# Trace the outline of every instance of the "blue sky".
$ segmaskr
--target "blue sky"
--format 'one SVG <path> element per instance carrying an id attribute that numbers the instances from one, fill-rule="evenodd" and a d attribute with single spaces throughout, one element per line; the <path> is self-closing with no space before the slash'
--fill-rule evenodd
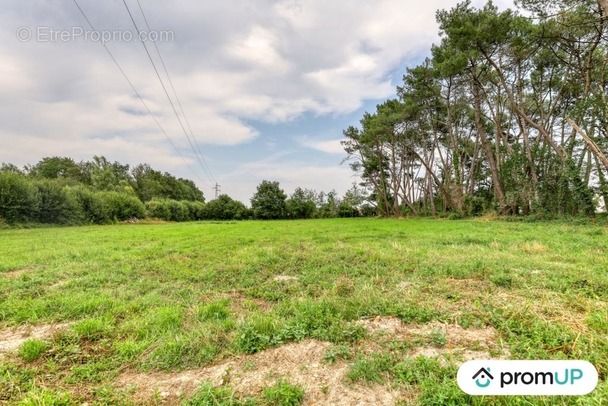
<path id="1" fill-rule="evenodd" d="M 439 36 L 434 17 L 437 9 L 454 7 L 455 1 L 365 0 L 334 1 L 316 0 L 235 0 L 213 1 L 179 0 L 140 0 L 152 32 L 159 37 L 158 46 L 198 144 L 211 171 L 211 177 L 199 165 L 146 54 L 122 1 L 77 0 L 98 31 L 91 31 L 73 2 L 61 0 L 5 0 L 0 7 L 0 102 L 5 107 L 0 110 L 0 161 L 24 165 L 52 155 L 69 156 L 76 160 L 89 160 L 95 154 L 133 165 L 145 162 L 163 171 L 195 180 L 208 198 L 213 196 L 212 186 L 217 180 L 224 192 L 248 204 L 257 184 L 264 180 L 277 180 L 289 194 L 298 186 L 343 194 L 355 180 L 347 165 L 339 165 L 344 157 L 338 143 L 347 125 L 357 125 L 364 111 L 374 111 L 375 105 L 394 95 L 406 68 L 420 63 Z M 178 149 L 174 149 L 93 34 L 112 36 L 105 42 L 154 116 Z M 153 43 L 146 41 L 173 103 L 177 105 Z M 138 26 L 147 31 L 137 0 L 126 0 Z M 511 2 L 503 0 L 494 2 L 503 7 Z"/>

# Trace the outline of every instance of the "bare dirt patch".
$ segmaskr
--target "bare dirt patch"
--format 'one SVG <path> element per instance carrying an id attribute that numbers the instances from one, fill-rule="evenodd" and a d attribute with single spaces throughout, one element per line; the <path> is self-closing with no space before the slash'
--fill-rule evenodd
<path id="1" fill-rule="evenodd" d="M 33 267 L 29 266 L 27 267 L 10 271 L 6 272 L 0 273 L 0 275 L 9 279 L 16 279 L 20 277 L 22 275 L 33 270 L 35 268 Z"/>
<path id="2" fill-rule="evenodd" d="M 500 358 L 509 356 L 509 350 L 501 342 L 496 330 L 490 327 L 482 328 L 464 328 L 455 324 L 446 324 L 435 322 L 424 324 L 403 324 L 400 319 L 392 317 L 377 317 L 372 319 L 361 320 L 359 323 L 374 337 L 383 337 L 392 341 L 405 341 L 423 344 L 410 351 L 409 356 L 442 357 L 448 359 L 457 359 L 461 361 L 494 358 L 500 353 Z"/>
<path id="3" fill-rule="evenodd" d="M 275 277 L 272 280 L 276 282 L 283 282 L 298 281 L 299 279 L 298 277 L 286 275 L 279 275 Z"/>
<path id="4" fill-rule="evenodd" d="M 68 327 L 70 323 L 62 323 L 58 324 L 34 325 L 19 326 L 15 328 L 11 328 L 0 331 L 0 354 L 17 350 L 21 344 L 29 339 L 42 339 L 52 337 L 55 333 Z"/>
<path id="5" fill-rule="evenodd" d="M 252 355 L 236 357 L 213 366 L 195 370 L 172 373 L 126 373 L 118 377 L 117 384 L 125 388 L 132 387 L 137 389 L 135 401 L 144 403 L 150 399 L 155 392 L 160 394 L 166 404 L 177 404 L 181 396 L 189 396 L 205 380 L 215 386 L 230 385 L 237 394 L 243 396 L 256 396 L 266 387 L 272 385 L 280 379 L 284 379 L 302 388 L 306 394 L 304 404 L 358 405 L 394 405 L 399 398 L 397 393 L 392 391 L 386 386 L 368 386 L 345 383 L 345 376 L 349 365 L 343 362 L 330 365 L 323 361 L 324 354 L 331 344 L 313 340 L 301 342 L 288 344 Z"/>
<path id="6" fill-rule="evenodd" d="M 190 396 L 204 381 L 214 386 L 229 385 L 240 396 L 255 396 L 260 394 L 265 387 L 270 386 L 280 380 L 285 380 L 305 390 L 305 404 L 358 405 L 392 405 L 404 400 L 403 395 L 393 390 L 387 385 L 372 386 L 348 383 L 346 376 L 351 362 L 342 361 L 330 365 L 324 361 L 324 356 L 332 344 L 314 340 L 308 340 L 301 342 L 288 344 L 252 355 L 238 356 L 201 369 L 178 372 L 165 372 L 143 373 L 127 372 L 117 378 L 118 387 L 134 389 L 135 402 L 145 403 L 158 393 L 165 404 L 177 404 L 182 399 Z M 359 350 L 368 351 L 382 350 L 382 339 L 406 341 L 421 344 L 409 350 L 408 357 L 437 357 L 443 362 L 496 358 L 496 354 L 509 355 L 508 349 L 499 344 L 500 339 L 494 328 L 464 328 L 458 325 L 435 322 L 424 324 L 404 324 L 400 319 L 392 317 L 378 317 L 358 321 L 374 338 L 360 343 Z M 432 345 L 433 339 L 442 341 L 437 345 Z"/>

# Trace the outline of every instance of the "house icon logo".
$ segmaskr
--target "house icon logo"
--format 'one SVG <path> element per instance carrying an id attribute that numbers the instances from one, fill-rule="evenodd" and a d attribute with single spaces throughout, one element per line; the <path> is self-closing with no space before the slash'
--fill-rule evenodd
<path id="1" fill-rule="evenodd" d="M 481 388 L 485 388 L 489 386 L 494 378 L 491 374 L 490 372 L 490 368 L 481 368 L 473 377 L 472 379 L 474 379 L 477 386 Z"/>

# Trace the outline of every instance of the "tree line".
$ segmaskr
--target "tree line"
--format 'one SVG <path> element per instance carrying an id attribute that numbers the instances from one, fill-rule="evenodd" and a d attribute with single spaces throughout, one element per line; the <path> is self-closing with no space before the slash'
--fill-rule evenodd
<path id="1" fill-rule="evenodd" d="M 490 211 L 510 215 L 531 214 L 546 216 L 571 215 L 593 215 L 601 202 L 608 203 L 608 160 L 605 153 L 608 149 L 608 11 L 602 8 L 602 0 L 519 0 L 520 10 L 500 11 L 490 2 L 480 9 L 473 8 L 468 0 L 451 9 L 436 12 L 442 41 L 431 48 L 431 56 L 418 66 L 407 69 L 395 98 L 378 105 L 375 112 L 363 114 L 359 127 L 351 126 L 345 130 L 343 143 L 351 169 L 361 176 L 379 213 L 386 216 L 452 214 L 457 215 L 476 215 Z"/>
<path id="2" fill-rule="evenodd" d="M 374 209 L 364 203 L 365 197 L 356 184 L 340 199 L 334 191 L 327 193 L 298 188 L 289 198 L 277 182 L 262 181 L 251 201 L 251 208 L 225 194 L 207 203 L 203 193 L 192 181 L 157 171 L 147 164 L 141 164 L 134 167 L 110 161 L 102 156 L 95 156 L 92 161 L 78 162 L 66 157 L 46 157 L 33 166 L 28 165 L 23 168 L 4 163 L 0 165 L 0 224 L 29 224 L 33 223 L 69 225 L 88 224 L 105 224 L 134 219 L 152 218 L 171 221 L 269 219 L 296 219 L 342 217 L 350 217 L 375 214 Z"/>

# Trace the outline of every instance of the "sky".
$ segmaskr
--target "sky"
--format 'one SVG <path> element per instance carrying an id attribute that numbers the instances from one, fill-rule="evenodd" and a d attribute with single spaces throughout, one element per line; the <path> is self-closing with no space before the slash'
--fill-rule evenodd
<path id="1" fill-rule="evenodd" d="M 394 96 L 407 67 L 414 67 L 430 54 L 431 45 L 439 41 L 435 10 L 453 8 L 457 2 L 444 0 L 415 1 L 411 0 L 239 0 L 124 0 L 140 30 L 150 38 L 140 41 L 123 0 L 76 0 L 96 30 L 91 29 L 73 0 L 2 0 L 0 14 L 0 161 L 18 165 L 33 164 L 46 156 L 68 156 L 79 162 L 102 154 L 110 160 L 128 164 L 149 163 L 153 168 L 196 181 L 208 200 L 214 197 L 213 185 L 219 184 L 222 192 L 247 204 L 262 180 L 278 181 L 288 195 L 297 187 L 344 193 L 356 181 L 341 147 L 342 131 L 350 125 L 357 125 L 365 111 L 374 111 L 376 105 Z M 99 40 L 106 39 L 105 44 L 126 75 L 128 82 Z M 501 9 L 512 5 L 511 0 L 494 1 Z M 146 44 L 158 72 L 158 76 L 142 44 Z M 484 1 L 474 0 L 473 5 L 482 6 Z"/>

